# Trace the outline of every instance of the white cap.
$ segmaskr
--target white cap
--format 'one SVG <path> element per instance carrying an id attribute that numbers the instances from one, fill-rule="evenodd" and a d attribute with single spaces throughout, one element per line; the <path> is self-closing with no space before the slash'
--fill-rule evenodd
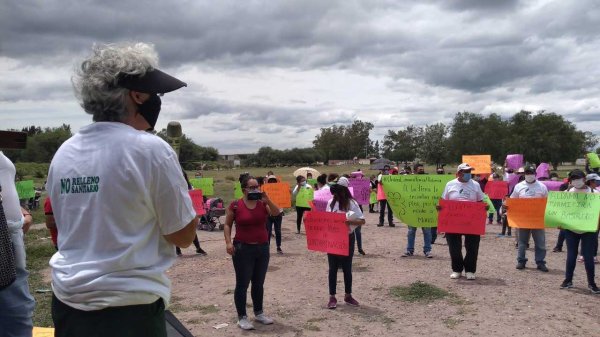
<path id="1" fill-rule="evenodd" d="M 524 167 L 520 167 L 517 171 L 517 173 L 525 173 L 525 171 Z"/>
<path id="2" fill-rule="evenodd" d="M 586 176 L 586 181 L 596 180 L 600 180 L 600 176 L 599 175 L 595 173 L 591 173 Z"/>
<path id="3" fill-rule="evenodd" d="M 457 172 L 461 171 L 471 170 L 474 168 L 469 165 L 470 164 L 465 163 L 461 163 L 457 168 Z"/>
<path id="4" fill-rule="evenodd" d="M 341 177 L 337 180 L 337 184 L 341 186 L 348 187 L 349 187 L 349 180 L 345 177 Z"/>

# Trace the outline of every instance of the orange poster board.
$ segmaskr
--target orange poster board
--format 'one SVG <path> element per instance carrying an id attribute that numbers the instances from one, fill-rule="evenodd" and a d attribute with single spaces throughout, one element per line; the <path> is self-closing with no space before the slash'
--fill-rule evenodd
<path id="1" fill-rule="evenodd" d="M 37 327 L 33 327 L 32 336 L 35 337 L 54 337 L 54 328 L 47 328 Z"/>
<path id="2" fill-rule="evenodd" d="M 274 204 L 281 208 L 287 208 L 291 207 L 291 203 L 290 184 L 283 182 L 277 183 L 269 183 L 262 185 L 262 190 L 267 193 L 268 196 Z"/>
<path id="3" fill-rule="evenodd" d="M 471 172 L 474 174 L 487 174 L 491 173 L 491 155 L 462 155 L 462 163 L 467 163 L 475 169 Z"/>
<path id="4" fill-rule="evenodd" d="M 535 229 L 545 229 L 544 218 L 547 198 L 510 198 L 505 202 L 508 207 L 507 212 L 507 218 L 509 226 L 514 228 Z"/>

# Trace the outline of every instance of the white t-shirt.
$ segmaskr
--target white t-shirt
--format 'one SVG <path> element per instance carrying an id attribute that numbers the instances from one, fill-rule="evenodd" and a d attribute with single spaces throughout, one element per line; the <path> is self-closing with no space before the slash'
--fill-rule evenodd
<path id="1" fill-rule="evenodd" d="M 441 198 L 446 200 L 467 201 L 475 201 L 473 202 L 483 201 L 484 195 L 479 184 L 471 178 L 468 182 L 460 182 L 457 178 L 448 182 L 446 185 Z"/>
<path id="2" fill-rule="evenodd" d="M 24 218 L 22 214 L 18 196 L 15 184 L 16 169 L 13 163 L 0 151 L 0 185 L 2 188 L 1 195 L 2 193 L 2 203 L 9 230 L 14 231 L 22 230 L 22 227 Z"/>
<path id="3" fill-rule="evenodd" d="M 58 245 L 59 251 L 51 258 L 52 276 L 52 287 L 55 295 L 63 302 L 77 309 L 89 311 L 109 307 L 152 303 L 161 296 L 168 306 L 170 295 L 170 283 L 165 273 L 175 260 L 174 247 L 162 236 L 182 230 L 196 215 L 189 196 L 187 186 L 175 153 L 168 144 L 158 137 L 117 122 L 97 122 L 85 127 L 61 146 L 55 155 L 50 166 L 47 185 L 59 234 Z"/>
<path id="4" fill-rule="evenodd" d="M 333 199 L 330 199 L 327 204 L 326 208 L 326 212 L 342 213 L 346 214 L 350 212 L 354 212 L 354 215 L 355 219 L 365 219 L 364 215 L 360 209 L 359 205 L 358 204 L 355 200 L 351 200 L 350 203 L 350 209 L 347 211 L 343 211 L 339 209 L 339 203 L 337 203 L 337 201 L 332 210 L 331 205 Z M 353 232 L 358 226 L 354 225 L 350 225 L 349 228 L 349 234 Z"/>
<path id="5" fill-rule="evenodd" d="M 546 186 L 537 180 L 532 183 L 528 183 L 525 181 L 519 182 L 514 188 L 510 198 L 546 198 L 548 195 L 548 191 Z"/>

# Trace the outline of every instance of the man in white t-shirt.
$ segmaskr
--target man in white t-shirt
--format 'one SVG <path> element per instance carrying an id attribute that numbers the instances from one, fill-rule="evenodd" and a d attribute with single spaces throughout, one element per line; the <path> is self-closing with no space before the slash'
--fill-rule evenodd
<path id="1" fill-rule="evenodd" d="M 516 269 L 520 270 L 524 269 L 527 261 L 526 252 L 530 236 L 532 236 L 535 246 L 535 261 L 537 265 L 537 269 L 543 272 L 549 272 L 545 260 L 546 253 L 545 242 L 545 229 L 535 229 L 517 228 L 518 242 L 518 249 Z M 524 169 L 525 180 L 517 184 L 511 193 L 510 198 L 547 198 L 548 194 L 547 187 L 536 179 L 536 169 L 532 166 L 526 166 Z"/>
<path id="2" fill-rule="evenodd" d="M 160 138 L 145 131 L 154 128 L 160 109 L 161 101 L 158 95 L 178 89 L 186 84 L 156 68 L 157 56 L 152 46 L 141 43 L 132 44 L 97 46 L 91 56 L 83 62 L 73 80 L 75 91 L 84 110 L 93 116 L 94 123 L 84 127 L 60 147 L 51 162 L 48 178 L 48 189 L 59 234 L 58 251 L 51 259 L 53 292 L 52 313 L 57 336 L 166 336 L 164 309 L 170 298 L 170 282 L 165 273 L 175 259 L 175 246 L 188 247 L 195 236 L 196 216 L 175 152 Z"/>
<path id="3" fill-rule="evenodd" d="M 449 278 L 456 279 L 460 278 L 464 269 L 467 280 L 475 280 L 475 276 L 480 239 L 480 235 L 464 234 L 446 233 L 446 239 L 448 244 L 452 268 L 453 271 Z M 457 169 L 457 178 L 448 182 L 440 199 L 451 200 L 479 202 L 483 200 L 484 195 L 479 184 L 473 180 L 471 172 L 474 169 L 466 163 L 461 163 Z M 462 248 L 462 238 L 463 234 L 465 238 L 464 244 L 466 253 L 463 259 Z"/>

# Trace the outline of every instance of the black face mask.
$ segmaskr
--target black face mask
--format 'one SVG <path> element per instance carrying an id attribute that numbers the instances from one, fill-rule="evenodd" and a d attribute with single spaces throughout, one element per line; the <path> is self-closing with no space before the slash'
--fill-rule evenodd
<path id="1" fill-rule="evenodd" d="M 151 94 L 149 98 L 143 103 L 138 105 L 138 111 L 142 116 L 150 125 L 150 129 L 148 130 L 153 130 L 156 124 L 161 107 L 161 101 L 160 97 L 156 94 Z"/>

